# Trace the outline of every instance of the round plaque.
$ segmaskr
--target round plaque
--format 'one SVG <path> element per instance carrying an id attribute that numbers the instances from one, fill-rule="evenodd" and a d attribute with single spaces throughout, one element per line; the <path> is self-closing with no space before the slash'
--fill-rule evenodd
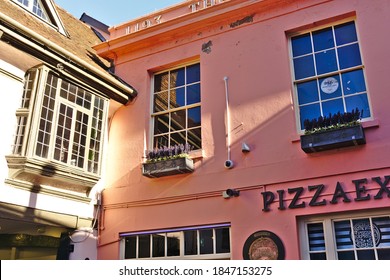
<path id="1" fill-rule="evenodd" d="M 269 231 L 261 230 L 263 231 L 258 231 L 249 236 L 244 245 L 243 252 L 243 258 L 246 260 L 284 260 L 285 254 L 284 246 L 281 240 L 278 236 L 273 233 Z"/>

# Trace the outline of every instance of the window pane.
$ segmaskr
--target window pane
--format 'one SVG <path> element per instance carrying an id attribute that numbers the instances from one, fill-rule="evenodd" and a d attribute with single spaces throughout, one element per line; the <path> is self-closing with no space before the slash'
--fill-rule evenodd
<path id="1" fill-rule="evenodd" d="M 170 91 L 170 109 L 177 108 L 184 106 L 185 106 L 185 88 L 183 87 Z"/>
<path id="2" fill-rule="evenodd" d="M 310 260 L 324 260 L 328 259 L 326 257 L 326 253 L 310 253 Z"/>
<path id="3" fill-rule="evenodd" d="M 230 232 L 229 228 L 223 228 L 221 229 L 217 229 L 215 230 L 216 236 L 216 253 L 229 253 L 230 251 Z"/>
<path id="4" fill-rule="evenodd" d="M 63 104 L 61 104 L 59 113 L 60 115 L 57 126 L 56 140 L 55 149 L 55 155 L 54 159 L 55 159 L 64 163 L 68 162 L 70 138 L 71 134 L 72 121 L 73 117 L 73 109 Z"/>
<path id="5" fill-rule="evenodd" d="M 187 67 L 187 84 L 198 82 L 200 81 L 200 64 L 198 63 Z"/>
<path id="6" fill-rule="evenodd" d="M 351 22 L 343 24 L 336 26 L 335 27 L 335 33 L 337 45 L 341 45 L 357 41 L 357 36 L 356 32 L 355 23 L 354 22 Z"/>
<path id="7" fill-rule="evenodd" d="M 344 69 L 356 66 L 362 65 L 362 63 L 360 53 L 359 45 L 357 43 L 355 44 L 346 46 L 338 49 L 338 53 L 339 59 L 340 69 Z"/>
<path id="8" fill-rule="evenodd" d="M 339 112 L 344 112 L 343 100 L 340 97 L 339 99 L 323 102 L 323 112 L 324 116 L 326 116 L 330 114 L 336 114 Z"/>
<path id="9" fill-rule="evenodd" d="M 379 260 L 390 260 L 390 249 L 379 249 L 378 251 L 377 249 L 378 259 Z"/>
<path id="10" fill-rule="evenodd" d="M 372 221 L 373 222 L 375 235 L 380 237 L 379 243 L 378 241 L 377 243 L 377 247 L 382 248 L 390 248 L 390 218 L 388 217 L 380 217 L 376 218 L 373 218 Z"/>
<path id="11" fill-rule="evenodd" d="M 167 233 L 167 256 L 180 256 L 180 233 L 178 232 L 175 232 L 171 233 Z"/>
<path id="12" fill-rule="evenodd" d="M 309 33 L 307 34 L 302 35 L 292 38 L 292 41 L 291 39 L 292 45 L 293 57 L 295 57 L 307 54 L 312 52 L 311 38 Z"/>
<path id="13" fill-rule="evenodd" d="M 303 129 L 304 125 L 304 122 L 306 119 L 311 120 L 320 116 L 321 116 L 321 113 L 319 104 L 314 104 L 310 105 L 300 106 L 300 120 L 301 126 Z"/>
<path id="14" fill-rule="evenodd" d="M 198 103 L 201 101 L 200 88 L 200 84 L 196 84 L 187 87 L 187 105 L 189 105 L 193 104 Z"/>
<path id="15" fill-rule="evenodd" d="M 364 80 L 363 70 L 359 69 L 354 71 L 348 72 L 342 74 L 343 86 L 344 94 L 347 95 L 355 93 L 364 92 L 366 91 L 365 78 Z"/>
<path id="16" fill-rule="evenodd" d="M 346 103 L 347 111 L 350 112 L 358 107 L 363 116 L 361 117 L 366 118 L 371 116 L 367 94 L 360 94 L 354 96 L 346 97 Z"/>
<path id="17" fill-rule="evenodd" d="M 172 146 L 181 144 L 185 144 L 186 142 L 186 132 L 184 131 L 185 132 L 172 133 L 171 136 L 171 141 L 169 145 Z"/>
<path id="18" fill-rule="evenodd" d="M 169 139 L 168 135 L 163 135 L 155 137 L 154 138 L 153 147 L 155 148 L 168 147 L 169 145 Z"/>
<path id="19" fill-rule="evenodd" d="M 159 115 L 154 117 L 154 133 L 155 135 L 169 132 L 169 114 L 162 114 L 164 115 Z"/>
<path id="20" fill-rule="evenodd" d="M 334 47 L 334 43 L 333 36 L 332 28 L 327 28 L 319 31 L 313 32 L 313 38 L 314 50 L 317 51 L 333 48 Z"/>
<path id="21" fill-rule="evenodd" d="M 343 252 L 338 252 L 338 260 L 355 260 L 355 255 L 353 251 L 341 251 Z"/>
<path id="22" fill-rule="evenodd" d="M 170 77 L 170 88 L 174 88 L 176 87 L 183 86 L 185 83 L 185 72 L 184 68 L 180 68 L 172 71 Z"/>
<path id="23" fill-rule="evenodd" d="M 168 110 L 168 91 L 163 91 L 159 93 L 154 95 L 154 107 L 153 111 L 155 112 L 159 112 Z"/>
<path id="24" fill-rule="evenodd" d="M 188 109 L 188 128 L 200 126 L 201 124 L 201 107 L 196 107 L 194 108 Z"/>
<path id="25" fill-rule="evenodd" d="M 374 250 L 360 250 L 358 251 L 357 252 L 358 260 L 374 260 L 376 259 L 375 256 Z"/>
<path id="26" fill-rule="evenodd" d="M 314 64 L 313 55 L 308 55 L 310 56 L 306 56 L 294 59 L 294 65 L 295 79 L 297 80 L 316 75 L 315 74 Z"/>
<path id="27" fill-rule="evenodd" d="M 180 110 L 171 113 L 171 131 L 183 130 L 186 129 L 186 110 Z"/>
<path id="28" fill-rule="evenodd" d="M 335 51 L 333 50 L 328 50 L 316 54 L 316 60 L 317 74 L 319 75 L 335 71 L 339 70 L 338 69 Z"/>
<path id="29" fill-rule="evenodd" d="M 348 220 L 344 221 L 334 222 L 334 226 L 336 242 L 337 249 L 346 249 L 353 248 L 353 243 L 351 233 L 351 229 L 350 222 L 351 221 Z"/>
<path id="30" fill-rule="evenodd" d="M 213 252 L 213 231 L 212 229 L 208 229 L 206 230 L 200 230 L 200 254 L 212 254 Z"/>
<path id="31" fill-rule="evenodd" d="M 153 257 L 164 257 L 165 255 L 165 234 L 154 234 L 156 235 L 152 235 L 153 243 Z"/>
<path id="32" fill-rule="evenodd" d="M 195 129 L 192 129 L 188 131 L 188 141 L 187 141 L 195 150 L 197 149 L 201 149 L 201 129 L 199 128 Z"/>
<path id="33" fill-rule="evenodd" d="M 166 91 L 168 90 L 169 82 L 169 77 L 168 73 L 161 73 L 163 74 L 158 74 L 154 76 L 154 92 Z"/>
<path id="34" fill-rule="evenodd" d="M 139 258 L 149 258 L 150 256 L 150 235 L 140 235 L 139 238 Z"/>
<path id="35" fill-rule="evenodd" d="M 319 80 L 320 87 L 321 91 L 321 99 L 324 100 L 330 99 L 338 97 L 341 97 L 342 94 L 341 87 L 340 79 L 338 75 L 334 75 L 336 76 L 327 77 Z"/>
<path id="36" fill-rule="evenodd" d="M 307 226 L 309 242 L 309 250 L 312 251 L 324 251 L 325 249 L 325 244 L 324 233 L 323 224 L 321 223 L 317 223 L 313 224 L 308 224 Z"/>
<path id="37" fill-rule="evenodd" d="M 136 236 L 131 236 L 133 237 L 126 237 L 125 242 L 125 259 L 129 259 L 136 258 Z"/>
<path id="38" fill-rule="evenodd" d="M 358 248 L 370 248 L 374 246 L 374 244 L 372 236 L 371 227 L 369 219 L 361 219 L 357 220 L 353 220 L 353 231 L 355 242 L 355 246 Z"/>
<path id="39" fill-rule="evenodd" d="M 197 247 L 198 249 L 197 242 L 197 232 L 196 230 L 192 230 L 190 231 L 186 231 L 185 230 L 184 235 L 185 255 L 197 255 L 198 253 Z"/>
<path id="40" fill-rule="evenodd" d="M 318 91 L 317 80 L 307 82 L 298 84 L 297 87 L 298 97 L 298 101 L 300 105 L 318 101 L 319 100 Z"/>

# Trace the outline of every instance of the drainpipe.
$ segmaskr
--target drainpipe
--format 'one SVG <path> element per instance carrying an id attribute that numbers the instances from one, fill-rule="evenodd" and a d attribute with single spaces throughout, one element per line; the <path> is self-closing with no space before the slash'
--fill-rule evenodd
<path id="1" fill-rule="evenodd" d="M 229 94 L 228 81 L 228 77 L 224 77 L 225 86 L 226 104 L 226 135 L 227 141 L 226 139 L 227 145 L 227 159 L 224 164 L 225 168 L 229 169 L 233 168 L 234 164 L 232 160 L 231 159 L 231 126 L 229 102 Z"/>

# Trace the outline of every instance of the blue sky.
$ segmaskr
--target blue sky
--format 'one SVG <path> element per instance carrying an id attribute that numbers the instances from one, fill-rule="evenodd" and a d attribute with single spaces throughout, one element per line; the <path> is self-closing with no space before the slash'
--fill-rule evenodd
<path id="1" fill-rule="evenodd" d="M 186 1 L 184 0 L 80 0 L 54 0 L 55 3 L 66 10 L 77 18 L 80 18 L 84 12 L 90 16 L 104 23 L 109 26 L 113 26 L 139 17 L 148 14 L 157 10 L 171 6 Z"/>

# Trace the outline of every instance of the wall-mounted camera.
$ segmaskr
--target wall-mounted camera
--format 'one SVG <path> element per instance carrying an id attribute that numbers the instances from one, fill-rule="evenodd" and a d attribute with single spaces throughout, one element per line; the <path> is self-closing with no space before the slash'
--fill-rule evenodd
<path id="1" fill-rule="evenodd" d="M 224 164 L 225 168 L 229 169 L 233 168 L 234 164 L 232 160 L 226 160 Z"/>
<path id="2" fill-rule="evenodd" d="M 248 144 L 244 143 L 242 143 L 242 151 L 243 153 L 247 153 L 250 152 L 250 148 Z"/>
<path id="3" fill-rule="evenodd" d="M 223 191 L 222 196 L 227 199 L 228 198 L 234 197 L 238 197 L 240 193 L 240 191 L 232 189 L 228 189 L 225 191 Z"/>

